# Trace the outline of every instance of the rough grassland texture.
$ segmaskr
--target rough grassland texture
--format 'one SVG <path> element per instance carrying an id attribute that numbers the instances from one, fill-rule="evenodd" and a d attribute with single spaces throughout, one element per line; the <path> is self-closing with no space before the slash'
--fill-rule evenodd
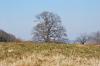
<path id="1" fill-rule="evenodd" d="M 35 43 L 37 44 L 33 43 L 0 43 L 0 66 L 100 66 L 100 46 L 96 45 L 74 45 L 60 44 L 56 44 L 50 43 L 52 44 L 48 43 L 50 44 L 45 43 L 41 44 Z"/>

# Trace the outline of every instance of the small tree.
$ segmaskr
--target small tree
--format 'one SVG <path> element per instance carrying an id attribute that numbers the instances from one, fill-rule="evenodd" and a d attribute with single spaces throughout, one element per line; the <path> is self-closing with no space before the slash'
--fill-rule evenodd
<path id="1" fill-rule="evenodd" d="M 33 34 L 33 40 L 38 41 L 51 42 L 62 42 L 65 36 L 66 38 L 67 36 L 66 31 L 63 26 L 62 26 L 60 17 L 57 15 L 50 12 L 43 12 L 36 17 L 39 23 L 34 27 L 34 30 L 32 34 Z"/>
<path id="2" fill-rule="evenodd" d="M 88 36 L 86 34 L 82 34 L 75 40 L 81 44 L 85 44 L 88 40 Z"/>

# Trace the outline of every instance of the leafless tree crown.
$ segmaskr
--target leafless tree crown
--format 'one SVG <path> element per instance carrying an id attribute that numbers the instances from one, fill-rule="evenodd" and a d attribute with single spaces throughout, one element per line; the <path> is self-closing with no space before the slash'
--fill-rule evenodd
<path id="1" fill-rule="evenodd" d="M 78 42 L 82 44 L 85 44 L 88 40 L 88 36 L 86 34 L 82 34 L 75 40 Z"/>
<path id="2" fill-rule="evenodd" d="M 51 42 L 51 41 L 55 42 L 56 40 L 56 42 L 61 41 L 63 41 L 64 37 L 68 36 L 67 35 L 65 30 L 61 23 L 61 20 L 59 16 L 50 12 L 44 12 L 40 14 L 36 17 L 39 22 L 34 28 L 33 35 L 33 39 L 35 39 L 37 41 Z"/>

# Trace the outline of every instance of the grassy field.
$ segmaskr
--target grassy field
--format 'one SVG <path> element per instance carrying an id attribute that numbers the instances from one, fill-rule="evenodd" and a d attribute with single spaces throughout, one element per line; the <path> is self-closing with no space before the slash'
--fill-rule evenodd
<path id="1" fill-rule="evenodd" d="M 50 43 L 52 44 L 48 43 L 49 44 L 45 43 L 40 44 L 36 43 L 37 44 L 33 43 L 31 43 L 25 42 L 27 43 L 22 42 L 24 43 L 0 43 L 0 66 L 100 66 L 100 46 L 98 45 L 82 45 L 74 44 L 76 45 L 66 44 L 56 44 Z"/>

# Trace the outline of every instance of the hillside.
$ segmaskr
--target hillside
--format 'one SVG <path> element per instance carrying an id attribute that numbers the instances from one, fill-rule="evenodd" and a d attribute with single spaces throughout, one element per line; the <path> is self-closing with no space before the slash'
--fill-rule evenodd
<path id="1" fill-rule="evenodd" d="M 58 44 L 50 43 L 52 44 L 48 43 L 49 44 L 45 43 L 41 44 L 35 43 L 31 43 L 25 42 L 27 43 L 22 42 L 24 43 L 0 43 L 0 66 L 100 66 L 100 46 L 98 45 L 82 45 L 74 44 L 76 45 L 66 44 Z"/>

